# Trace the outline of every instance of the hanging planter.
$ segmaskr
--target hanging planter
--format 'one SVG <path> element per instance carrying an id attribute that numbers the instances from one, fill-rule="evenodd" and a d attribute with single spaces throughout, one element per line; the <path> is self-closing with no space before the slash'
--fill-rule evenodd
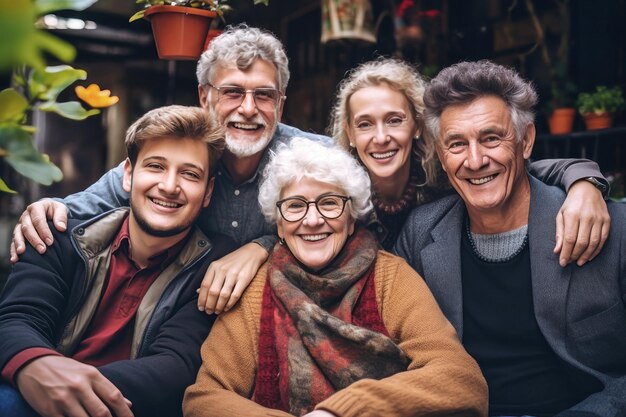
<path id="1" fill-rule="evenodd" d="M 376 35 L 371 3 L 370 0 L 322 0 L 322 29 L 321 42 L 324 43 L 331 40 L 346 39 L 359 40 L 371 43 L 376 43 Z"/>
<path id="2" fill-rule="evenodd" d="M 211 22 L 217 15 L 215 11 L 196 8 L 166 5 L 148 7 L 143 15 L 150 20 L 159 58 L 171 60 L 197 60 L 203 51 Z"/>
<path id="3" fill-rule="evenodd" d="M 203 49 L 203 51 L 207 49 L 212 40 L 223 33 L 224 31 L 221 29 L 215 29 L 211 28 L 208 32 L 205 41 Z"/>

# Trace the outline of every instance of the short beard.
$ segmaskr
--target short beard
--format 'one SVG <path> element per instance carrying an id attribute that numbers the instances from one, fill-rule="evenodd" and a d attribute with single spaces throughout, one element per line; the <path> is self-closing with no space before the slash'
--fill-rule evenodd
<path id="1" fill-rule="evenodd" d="M 137 224 L 142 231 L 147 234 L 154 237 L 163 238 L 171 237 L 179 234 L 185 231 L 190 229 L 196 218 L 192 216 L 192 220 L 191 220 L 176 227 L 175 228 L 163 230 L 154 228 L 148 223 L 146 219 L 142 217 L 139 210 L 137 210 L 133 203 L 133 199 L 130 199 L 131 212 Z"/>
<path id="2" fill-rule="evenodd" d="M 276 130 L 276 125 L 272 130 L 265 133 L 258 141 L 251 144 L 249 143 L 242 143 L 237 140 L 228 133 L 225 134 L 226 149 L 237 158 L 243 158 L 251 156 L 261 152 L 265 150 L 272 138 Z"/>
<path id="3" fill-rule="evenodd" d="M 275 133 L 278 126 L 278 107 L 275 111 L 275 122 L 271 129 L 268 129 L 262 137 L 256 142 L 251 144 L 246 142 L 242 144 L 228 132 L 225 133 L 225 141 L 226 149 L 233 155 L 238 158 L 243 158 L 252 156 L 265 150 L 271 141 Z M 208 108 L 209 114 L 214 119 L 219 120 L 217 113 L 214 108 L 209 106 Z M 228 121 L 223 119 L 220 123 L 222 124 L 225 131 L 227 127 Z"/>

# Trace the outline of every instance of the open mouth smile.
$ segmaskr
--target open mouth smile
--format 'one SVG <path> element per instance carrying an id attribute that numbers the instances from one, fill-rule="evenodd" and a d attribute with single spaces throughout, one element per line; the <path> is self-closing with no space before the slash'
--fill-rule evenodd
<path id="1" fill-rule="evenodd" d="M 496 174 L 485 177 L 479 178 L 473 178 L 467 179 L 467 181 L 474 185 L 481 185 L 489 182 L 496 178 L 497 174 Z"/>
<path id="2" fill-rule="evenodd" d="M 375 159 L 384 159 L 389 158 L 395 155 L 398 151 L 397 150 L 393 150 L 391 151 L 390 151 L 382 153 L 377 153 L 373 152 L 369 154 Z"/>
<path id="3" fill-rule="evenodd" d="M 182 204 L 175 203 L 171 202 L 167 202 L 162 200 L 158 200 L 154 198 L 149 198 L 151 202 L 152 202 L 157 205 L 160 206 L 167 208 L 177 208 L 182 207 Z"/>
<path id="4" fill-rule="evenodd" d="M 331 234 L 329 233 L 321 233 L 323 234 L 306 235 L 302 235 L 300 236 L 303 240 L 308 241 L 314 242 L 322 240 L 326 238 Z"/>
<path id="5" fill-rule="evenodd" d="M 237 129 L 244 130 L 252 131 L 264 128 L 264 126 L 260 124 L 254 123 L 235 122 L 231 122 L 227 124 L 229 127 L 233 127 Z"/>

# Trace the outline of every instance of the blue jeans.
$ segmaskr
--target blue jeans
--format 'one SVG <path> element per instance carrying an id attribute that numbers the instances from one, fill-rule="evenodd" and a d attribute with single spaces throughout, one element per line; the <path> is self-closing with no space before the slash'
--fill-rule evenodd
<path id="1" fill-rule="evenodd" d="M 39 413 L 38 415 L 23 398 L 21 394 L 15 389 L 8 385 L 2 384 L 0 386 L 0 417 L 39 417 Z"/>

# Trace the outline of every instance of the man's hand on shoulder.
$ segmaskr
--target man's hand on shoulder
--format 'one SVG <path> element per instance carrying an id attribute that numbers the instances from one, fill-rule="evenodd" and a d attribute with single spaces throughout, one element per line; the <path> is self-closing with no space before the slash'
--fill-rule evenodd
<path id="1" fill-rule="evenodd" d="M 131 408 L 132 404 L 117 388 L 94 367 L 63 356 L 44 356 L 34 360 L 22 368 L 17 375 L 16 382 L 21 394 L 31 407 L 44 417 L 55 416 L 76 417 L 80 416 L 125 417 L 134 417 Z"/>
<path id="2" fill-rule="evenodd" d="M 261 265 L 266 261 L 269 255 L 267 251 L 257 243 L 251 242 L 243 246 L 229 254 L 211 263 L 198 290 L 198 308 L 208 314 L 225 312 L 234 306 L 256 274 Z"/>
<path id="3" fill-rule="evenodd" d="M 52 233 L 48 225 L 47 221 L 52 220 L 57 230 L 62 232 L 66 230 L 67 224 L 67 209 L 64 204 L 51 199 L 43 199 L 29 205 L 23 213 L 14 229 L 10 250 L 10 259 L 12 263 L 17 263 L 19 255 L 23 254 L 26 248 L 26 239 L 41 254 L 45 253 L 47 246 L 52 245 L 53 241 Z"/>
<path id="4" fill-rule="evenodd" d="M 577 265 L 581 266 L 595 257 L 602 249 L 608 237 L 611 221 L 606 204 L 600 191 L 592 184 L 584 180 L 579 180 L 570 187 L 566 199 L 557 215 L 556 224 L 556 245 L 553 253 L 559 253 L 560 265 L 565 266 L 573 261 L 577 261 Z"/>

